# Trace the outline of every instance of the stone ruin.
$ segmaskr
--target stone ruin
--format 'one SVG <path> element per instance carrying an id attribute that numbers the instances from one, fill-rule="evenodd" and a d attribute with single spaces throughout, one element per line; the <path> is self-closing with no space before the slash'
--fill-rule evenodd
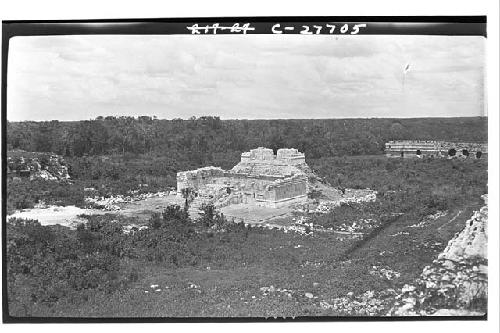
<path id="1" fill-rule="evenodd" d="M 447 246 L 430 265 L 426 266 L 419 277 L 411 284 L 406 284 L 399 295 L 395 297 L 396 302 L 390 312 L 391 315 L 402 316 L 428 315 L 445 316 L 483 316 L 487 306 L 488 290 L 488 193 L 482 196 L 485 204 L 480 210 L 474 212 L 471 218 L 466 221 L 464 229 L 458 233 L 449 241 Z"/>
<path id="2" fill-rule="evenodd" d="M 407 140 L 398 140 L 396 141 L 390 141 L 385 144 L 385 152 L 387 157 L 418 158 L 430 157 L 441 158 L 475 158 L 473 159 L 485 158 L 488 151 L 486 143 L 447 142 L 445 141 L 429 141 Z"/>
<path id="3" fill-rule="evenodd" d="M 28 178 L 32 180 L 63 181 L 68 181 L 70 178 L 68 168 L 62 156 L 50 153 L 27 152 L 20 150 L 15 150 L 7 152 L 7 174 L 15 179 L 18 178 Z"/>
<path id="4" fill-rule="evenodd" d="M 220 168 L 211 166 L 189 171 L 177 172 L 177 194 L 182 195 L 183 189 L 189 188 L 198 196 L 205 200 L 195 200 L 194 204 L 209 203 L 213 204 L 218 208 L 232 204 L 251 203 L 261 206 L 276 208 L 285 205 L 306 202 L 308 190 L 308 174 L 310 170 L 305 161 L 305 155 L 296 149 L 279 149 L 275 156 L 272 149 L 260 147 L 241 154 L 241 161 L 230 170 L 224 170 Z"/>

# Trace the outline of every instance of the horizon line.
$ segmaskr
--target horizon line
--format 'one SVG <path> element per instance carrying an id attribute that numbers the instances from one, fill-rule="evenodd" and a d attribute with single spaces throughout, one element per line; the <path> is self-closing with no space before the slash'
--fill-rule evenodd
<path id="1" fill-rule="evenodd" d="M 177 118 L 159 118 L 155 116 L 145 115 L 108 115 L 106 116 L 97 116 L 99 117 L 103 117 L 103 119 L 92 118 L 88 119 L 83 119 L 61 120 L 57 119 L 37 120 L 31 120 L 27 119 L 23 120 L 14 120 L 4 119 L 8 122 L 51 122 L 55 121 L 60 122 L 69 122 L 88 121 L 105 120 L 106 117 L 125 118 L 132 118 L 137 119 L 140 117 L 149 117 L 153 120 L 168 120 L 166 121 L 176 120 L 189 121 L 193 116 L 196 120 L 204 117 L 211 118 L 218 118 L 222 121 L 228 121 L 243 120 L 247 121 L 280 120 L 348 120 L 363 119 L 367 120 L 372 119 L 430 119 L 428 118 L 437 119 L 469 118 L 488 118 L 488 115 L 464 116 L 434 116 L 412 117 L 354 117 L 324 118 L 320 117 L 316 118 L 222 118 L 219 116 L 214 115 L 192 116 L 185 118 L 175 117 Z"/>

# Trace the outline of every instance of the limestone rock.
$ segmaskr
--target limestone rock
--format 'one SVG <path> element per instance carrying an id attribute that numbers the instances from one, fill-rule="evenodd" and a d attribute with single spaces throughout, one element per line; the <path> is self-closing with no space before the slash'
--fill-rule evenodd
<path id="1" fill-rule="evenodd" d="M 445 249 L 431 265 L 424 268 L 422 273 L 413 286 L 405 285 L 401 291 L 398 300 L 389 313 L 393 315 L 439 315 L 443 316 L 452 315 L 481 315 L 483 309 L 487 304 L 487 236 L 488 208 L 486 204 L 466 222 L 464 229 L 453 238 Z M 482 197 L 487 204 L 487 195 Z"/>

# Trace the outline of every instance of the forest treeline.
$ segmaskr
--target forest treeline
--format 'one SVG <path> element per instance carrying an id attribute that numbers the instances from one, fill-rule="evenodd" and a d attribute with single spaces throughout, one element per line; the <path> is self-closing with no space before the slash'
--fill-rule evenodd
<path id="1" fill-rule="evenodd" d="M 133 117 L 120 117 L 106 116 L 91 120 L 67 122 L 53 121 L 35 122 L 31 121 L 7 123 L 7 137 L 8 149 L 21 149 L 26 151 L 53 152 L 67 157 L 118 154 L 138 154 L 153 153 L 174 158 L 178 156 L 188 157 L 193 163 L 202 164 L 216 159 L 218 153 L 225 155 L 232 152 L 237 153 L 261 146 L 272 148 L 293 147 L 305 153 L 308 158 L 313 158 L 348 155 L 367 155 L 383 153 L 385 142 L 398 139 L 463 141 L 470 142 L 487 142 L 487 117 L 453 118 L 374 119 L 259 120 L 222 120 L 218 117 L 207 116 L 198 118 L 165 120 L 147 116 Z"/>

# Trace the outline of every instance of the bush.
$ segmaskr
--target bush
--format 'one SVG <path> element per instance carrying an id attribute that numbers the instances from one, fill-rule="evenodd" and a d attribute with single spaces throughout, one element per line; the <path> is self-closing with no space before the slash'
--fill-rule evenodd
<path id="1" fill-rule="evenodd" d="M 86 226 L 79 226 L 75 233 L 68 229 L 51 226 L 41 226 L 39 222 L 31 220 L 9 219 L 7 226 L 7 237 L 8 241 L 7 256 L 9 295 L 13 296 L 12 303 L 27 304 L 36 302 L 50 306 L 69 295 L 75 295 L 75 292 L 95 289 L 107 292 L 111 292 L 127 283 L 126 279 L 121 278 L 120 269 L 119 237 L 116 229 L 108 225 L 100 224 L 95 221 Z M 17 289 L 23 290 L 20 294 Z"/>

